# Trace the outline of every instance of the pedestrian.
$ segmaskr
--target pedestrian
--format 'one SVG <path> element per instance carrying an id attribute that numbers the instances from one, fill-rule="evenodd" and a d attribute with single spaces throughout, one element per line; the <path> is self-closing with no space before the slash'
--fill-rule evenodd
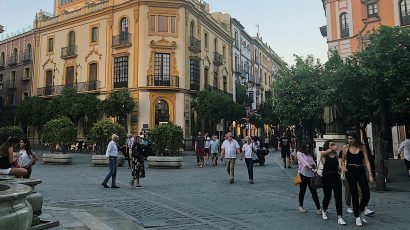
<path id="1" fill-rule="evenodd" d="M 214 135 L 212 138 L 211 142 L 210 140 L 210 148 L 212 160 L 213 166 L 217 166 L 220 143 L 218 139 L 217 135 Z"/>
<path id="2" fill-rule="evenodd" d="M 221 159 L 224 155 L 225 157 L 225 162 L 230 179 L 230 183 L 233 184 L 234 182 L 234 167 L 236 159 L 236 154 L 241 155 L 240 148 L 240 147 L 237 141 L 232 138 L 233 137 L 231 132 L 228 132 L 226 136 L 228 138 L 222 143 L 221 150 Z"/>
<path id="3" fill-rule="evenodd" d="M 205 146 L 205 139 L 201 132 L 198 132 L 198 135 L 195 140 L 195 149 L 197 156 L 197 165 L 202 168 L 204 166 Z"/>
<path id="4" fill-rule="evenodd" d="M 284 168 L 291 168 L 290 161 L 291 146 L 292 142 L 291 137 L 289 132 L 285 132 L 287 133 L 283 133 L 283 135 L 281 139 L 280 138 L 281 152 L 281 156 L 283 160 Z"/>
<path id="5" fill-rule="evenodd" d="M 244 155 L 245 159 L 245 161 L 248 173 L 249 181 L 250 185 L 254 183 L 253 179 L 253 157 L 256 152 L 256 149 L 249 136 L 248 136 L 246 137 L 245 138 L 245 143 L 242 147 L 242 151 Z"/>
<path id="6" fill-rule="evenodd" d="M 208 164 L 210 152 L 210 145 L 209 147 L 211 139 L 212 138 L 210 138 L 208 133 L 206 132 L 204 136 L 205 142 L 204 149 L 206 157 L 206 164 Z"/>
<path id="7" fill-rule="evenodd" d="M 22 138 L 24 139 L 20 139 L 20 150 L 17 156 L 17 160 L 18 166 L 27 170 L 27 173 L 23 178 L 29 179 L 31 175 L 32 171 L 32 166 L 38 159 L 37 155 L 31 150 L 31 146 L 29 140 L 26 138 Z"/>
<path id="8" fill-rule="evenodd" d="M 409 130 L 406 134 L 406 140 L 401 143 L 398 150 L 399 156 L 401 152 L 403 155 L 404 162 L 408 172 L 408 176 L 410 177 L 410 132 Z"/>
<path id="9" fill-rule="evenodd" d="M 140 143 L 140 137 L 136 136 L 136 138 L 133 144 L 132 149 L 132 177 L 131 184 L 136 186 L 134 187 L 139 188 L 143 188 L 140 184 L 140 178 L 144 178 L 145 176 L 144 158 L 143 153 L 143 148 L 141 144 Z"/>
<path id="10" fill-rule="evenodd" d="M 12 166 L 14 160 L 13 156 L 14 148 L 13 146 L 18 143 L 18 139 L 16 138 L 9 137 L 0 147 L 0 175 L 13 175 L 18 177 L 22 177 L 26 175 L 28 173 L 26 169 Z"/>
<path id="11" fill-rule="evenodd" d="M 107 184 L 110 178 L 112 178 L 111 184 L 111 188 L 120 188 L 120 187 L 116 185 L 117 164 L 118 151 L 118 147 L 117 144 L 119 140 L 119 138 L 117 134 L 113 134 L 109 143 L 107 147 L 106 154 L 106 156 L 108 159 L 109 172 L 104 180 L 101 185 L 106 188 L 109 188 Z"/>
<path id="12" fill-rule="evenodd" d="M 307 187 L 309 187 L 312 197 L 317 209 L 317 214 L 321 216 L 322 212 L 318 196 L 316 189 L 312 188 L 310 184 L 311 179 L 316 176 L 314 170 L 317 168 L 315 162 L 311 153 L 311 148 L 310 144 L 306 142 L 301 145 L 300 151 L 297 152 L 298 166 L 298 173 L 301 178 L 299 197 L 299 206 L 298 211 L 303 213 L 307 211 L 304 208 L 304 198 Z"/>
<path id="13" fill-rule="evenodd" d="M 126 150 L 124 154 L 128 162 L 128 169 L 132 168 L 131 167 L 132 153 L 132 147 L 134 143 L 134 138 L 132 134 L 128 134 L 127 136 L 126 143 Z"/>
<path id="14" fill-rule="evenodd" d="M 323 189 L 324 197 L 322 203 L 322 217 L 324 220 L 328 220 L 327 211 L 331 198 L 332 190 L 334 195 L 337 214 L 337 223 L 341 225 L 346 225 L 345 221 L 342 217 L 343 214 L 342 209 L 342 183 L 339 173 L 341 169 L 341 160 L 339 160 L 337 153 L 337 146 L 334 140 L 327 140 L 323 146 L 323 151 L 321 151 L 321 157 L 320 161 L 323 165 L 322 179 L 323 183 Z"/>
<path id="15" fill-rule="evenodd" d="M 349 132 L 347 135 L 348 144 L 343 146 L 342 163 L 341 165 L 346 173 L 346 179 L 349 185 L 350 190 L 352 198 L 353 208 L 354 215 L 356 219 L 356 225 L 361 226 L 368 221 L 364 217 L 364 212 L 367 205 L 370 199 L 370 194 L 368 182 L 373 182 L 373 177 L 371 171 L 370 164 L 367 153 L 360 140 L 355 132 Z M 359 200 L 358 188 L 359 186 L 361 191 L 362 197 L 359 204 Z M 366 174 L 365 165 L 368 171 L 368 179 Z"/>

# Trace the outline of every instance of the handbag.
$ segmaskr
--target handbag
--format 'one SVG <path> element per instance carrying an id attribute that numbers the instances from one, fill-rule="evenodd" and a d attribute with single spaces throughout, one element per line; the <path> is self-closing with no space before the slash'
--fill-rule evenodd
<path id="1" fill-rule="evenodd" d="M 293 181 L 295 185 L 297 185 L 301 183 L 302 182 L 300 174 L 298 173 L 295 177 L 294 175 Z"/>
<path id="2" fill-rule="evenodd" d="M 310 183 L 310 187 L 314 189 L 322 188 L 323 186 L 322 176 L 321 176 L 317 173 L 314 174 L 316 175 L 312 178 L 311 179 Z M 320 158 L 319 163 L 320 165 L 320 163 L 322 159 L 321 160 Z M 319 164 L 318 166 L 319 168 Z"/>

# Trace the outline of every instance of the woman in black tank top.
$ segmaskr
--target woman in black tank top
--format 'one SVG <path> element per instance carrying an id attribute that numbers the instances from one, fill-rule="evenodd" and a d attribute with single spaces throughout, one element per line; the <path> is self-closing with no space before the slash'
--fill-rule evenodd
<path id="1" fill-rule="evenodd" d="M 324 220 L 328 220 L 327 214 L 327 210 L 331 199 L 332 193 L 332 189 L 334 194 L 338 220 L 337 219 L 338 224 L 342 225 L 346 225 L 346 223 L 342 217 L 342 184 L 339 172 L 341 168 L 340 166 L 340 162 L 337 155 L 337 146 L 333 140 L 328 140 L 324 143 L 323 150 L 319 153 L 321 153 L 321 158 L 320 160 L 323 165 L 323 178 L 322 176 L 323 183 L 323 187 L 324 197 L 322 203 L 323 210 L 322 211 L 322 217 Z"/>
<path id="2" fill-rule="evenodd" d="M 348 144 L 343 147 L 342 162 L 341 166 L 346 173 L 346 179 L 349 185 L 350 190 L 352 198 L 353 209 L 354 215 L 356 218 L 356 225 L 361 226 L 365 223 L 367 223 L 367 221 L 364 217 L 363 213 L 368 204 L 370 198 L 370 194 L 368 182 L 373 182 L 373 179 L 367 154 L 366 150 L 363 147 L 356 133 L 352 132 L 347 134 Z M 362 198 L 359 204 L 358 186 L 359 184 L 362 194 Z M 365 167 L 367 168 L 369 176 L 367 178 Z"/>

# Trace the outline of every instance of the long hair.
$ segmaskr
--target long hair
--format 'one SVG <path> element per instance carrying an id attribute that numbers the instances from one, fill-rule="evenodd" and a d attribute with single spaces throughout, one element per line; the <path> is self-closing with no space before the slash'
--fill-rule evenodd
<path id="1" fill-rule="evenodd" d="M 348 138 L 349 136 L 353 138 L 354 138 L 355 142 L 354 142 L 353 146 L 361 148 L 363 147 L 363 145 L 359 137 L 356 132 L 348 132 L 347 135 Z"/>
<path id="2" fill-rule="evenodd" d="M 307 155 L 311 155 L 311 150 L 312 146 L 310 146 L 310 143 L 305 141 L 303 141 L 300 148 L 300 152 L 301 152 Z M 307 150 L 307 146 L 311 147 L 310 148 L 310 150 Z"/>
<path id="3" fill-rule="evenodd" d="M 10 137 L 0 146 L 0 156 L 7 156 L 8 152 L 8 149 L 19 141 L 17 140 L 19 139 Z"/>
<path id="4" fill-rule="evenodd" d="M 25 149 L 28 155 L 32 155 L 32 152 L 31 145 L 28 139 L 26 138 L 22 138 L 21 141 L 23 141 L 25 145 Z"/>
<path id="5" fill-rule="evenodd" d="M 329 149 L 330 147 L 330 143 L 335 141 L 332 139 L 328 139 L 330 140 L 326 140 L 323 146 L 322 151 L 325 151 Z"/>

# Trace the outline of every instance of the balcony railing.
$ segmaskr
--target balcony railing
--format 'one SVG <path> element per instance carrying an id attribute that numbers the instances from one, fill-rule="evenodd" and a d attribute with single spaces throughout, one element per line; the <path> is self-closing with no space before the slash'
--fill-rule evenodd
<path id="1" fill-rule="evenodd" d="M 68 59 L 77 57 L 77 46 L 73 45 L 71 46 L 63 47 L 61 50 L 61 58 L 64 59 Z"/>
<path id="2" fill-rule="evenodd" d="M 8 81 L 7 84 L 7 88 L 10 89 L 16 89 L 16 81 Z"/>
<path id="3" fill-rule="evenodd" d="M 132 34 L 127 32 L 121 32 L 120 35 L 114 36 L 113 35 L 112 46 L 115 48 L 119 48 L 129 46 L 133 45 L 132 44 L 131 42 Z"/>
<path id="4" fill-rule="evenodd" d="M 220 66 L 223 65 L 223 57 L 220 53 L 216 52 L 214 52 L 214 61 L 213 61 L 216 66 Z"/>
<path id="5" fill-rule="evenodd" d="M 46 96 L 57 95 L 61 94 L 62 91 L 64 87 L 71 87 L 77 90 L 77 92 L 82 93 L 80 92 L 98 91 L 100 90 L 100 86 L 101 82 L 96 80 L 97 81 L 80 82 L 75 84 L 65 85 L 45 86 L 47 87 L 39 88 L 37 90 L 37 95 L 40 96 Z"/>
<path id="6" fill-rule="evenodd" d="M 10 66 L 17 65 L 17 56 L 13 56 L 9 57 L 9 64 Z"/>
<path id="7" fill-rule="evenodd" d="M 166 77 L 161 77 L 150 75 L 148 75 L 147 78 L 147 86 L 150 87 L 168 87 L 179 88 L 179 77 L 177 76 L 172 76 L 168 78 Z"/>
<path id="8" fill-rule="evenodd" d="M 30 62 L 32 59 L 32 51 L 30 50 L 26 50 L 26 52 L 25 50 L 23 54 L 22 52 L 22 58 L 23 56 L 22 62 Z"/>
<path id="9" fill-rule="evenodd" d="M 401 22 L 401 26 L 403 26 L 410 25 L 410 15 L 406 16 L 401 16 L 400 18 Z"/>
<path id="10" fill-rule="evenodd" d="M 214 91 L 226 94 L 232 98 L 233 98 L 233 94 L 230 93 L 226 91 L 220 89 L 214 86 L 210 85 L 205 85 L 205 88 L 203 89 L 210 91 Z"/>
<path id="11" fill-rule="evenodd" d="M 198 83 L 196 84 L 191 83 L 190 85 L 190 89 L 193 90 L 199 91 L 200 89 L 200 85 Z"/>
<path id="12" fill-rule="evenodd" d="M 196 53 L 200 53 L 201 51 L 201 41 L 196 38 L 191 36 L 190 39 L 189 48 L 192 52 Z"/>

